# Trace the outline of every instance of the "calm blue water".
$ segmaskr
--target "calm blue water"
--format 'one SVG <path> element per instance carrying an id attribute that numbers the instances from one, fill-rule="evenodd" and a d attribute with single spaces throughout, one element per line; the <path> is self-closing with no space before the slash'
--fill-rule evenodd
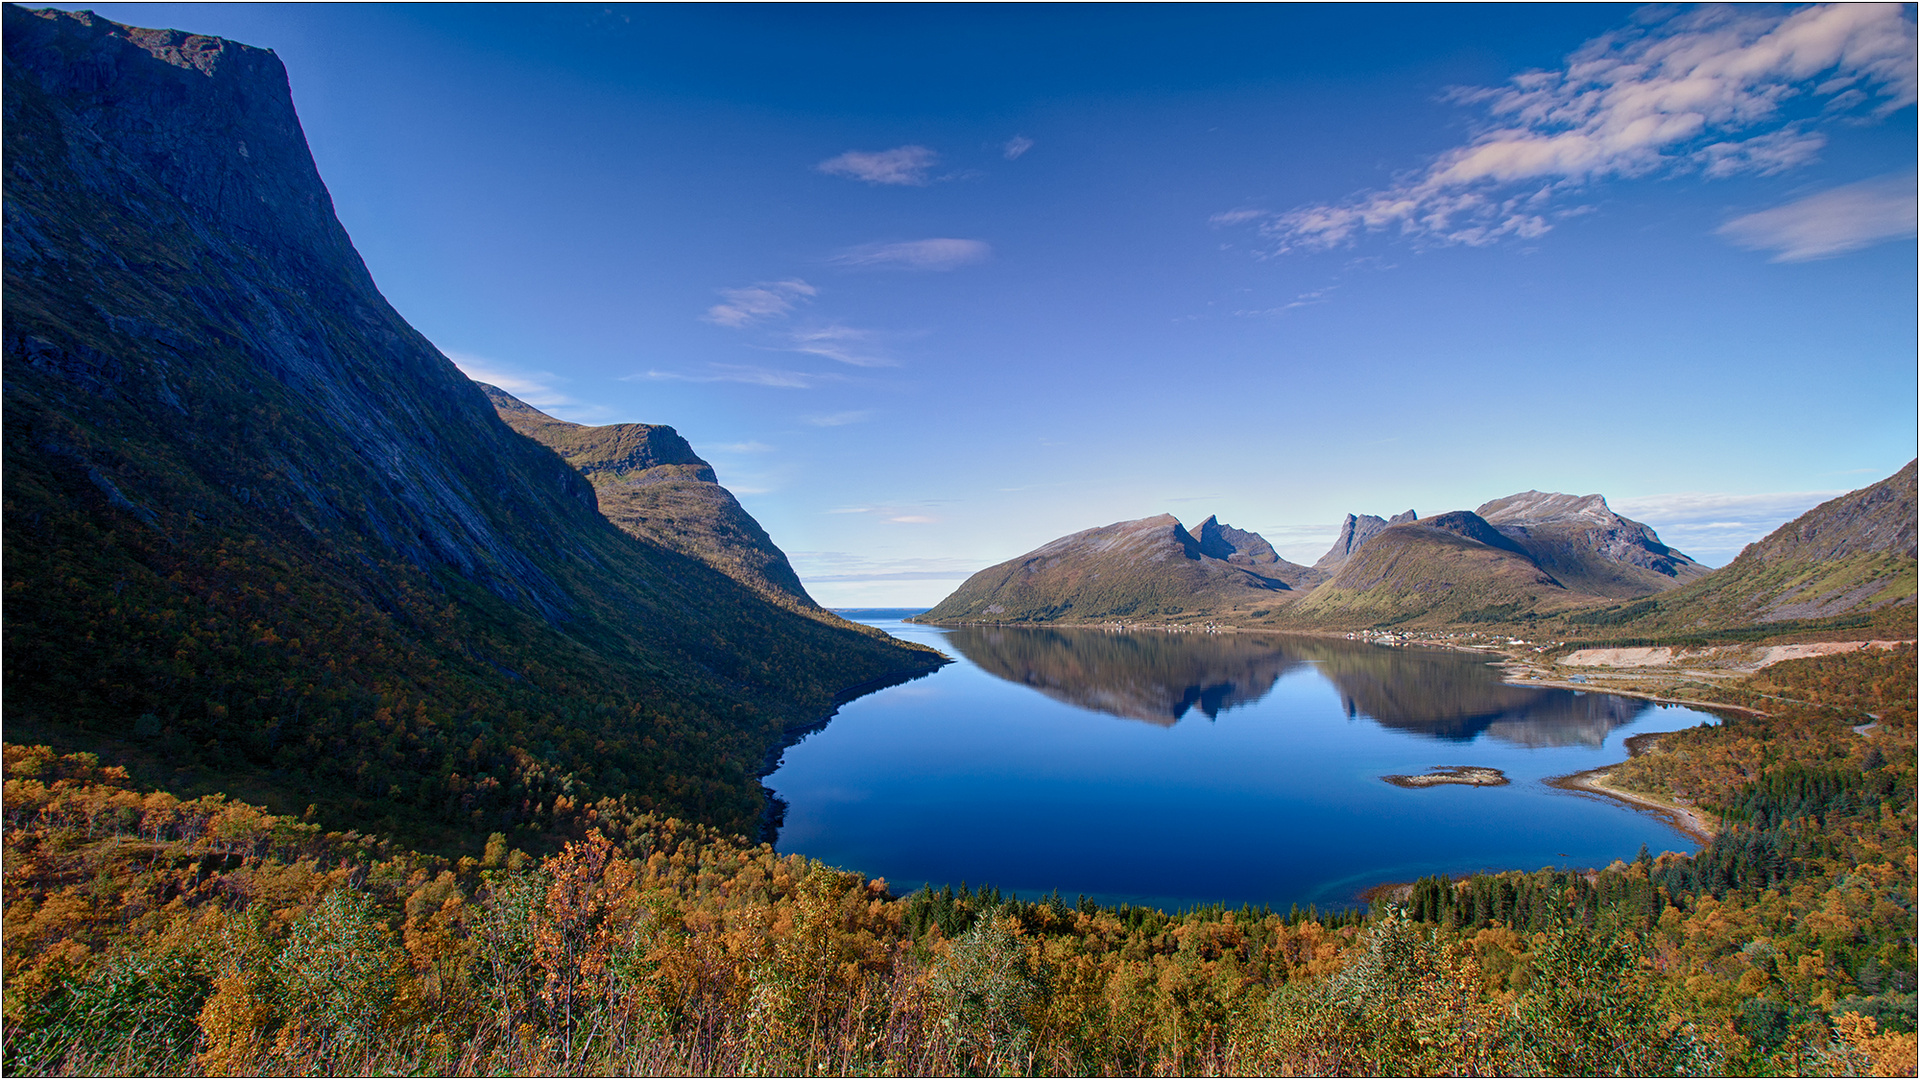
<path id="1" fill-rule="evenodd" d="M 826 727 L 790 749 L 766 783 L 789 804 L 777 848 L 886 879 L 897 894 L 931 884 L 988 884 L 1029 897 L 1051 892 L 1176 909 L 1200 903 L 1343 906 L 1373 883 L 1487 869 L 1604 866 L 1639 849 L 1691 851 L 1695 845 L 1667 824 L 1609 801 L 1547 787 L 1542 779 L 1623 760 L 1626 736 L 1717 722 L 1707 713 L 1607 695 L 1505 685 L 1483 655 L 1275 635 L 932 628 L 874 616 L 864 620 L 904 639 L 931 644 L 957 661 L 932 675 L 846 704 Z M 1378 778 L 1450 765 L 1490 766 L 1507 773 L 1506 787 L 1401 789 Z"/>

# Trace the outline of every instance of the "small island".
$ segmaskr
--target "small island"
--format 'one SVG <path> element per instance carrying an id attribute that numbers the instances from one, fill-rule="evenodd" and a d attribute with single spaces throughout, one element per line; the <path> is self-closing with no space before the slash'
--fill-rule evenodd
<path id="1" fill-rule="evenodd" d="M 1495 768 L 1472 766 L 1435 766 L 1428 773 L 1417 775 L 1390 775 L 1381 777 L 1386 783 L 1405 788 L 1424 788 L 1442 785 L 1462 785 L 1478 787 L 1504 786 L 1510 783 L 1503 771 Z"/>

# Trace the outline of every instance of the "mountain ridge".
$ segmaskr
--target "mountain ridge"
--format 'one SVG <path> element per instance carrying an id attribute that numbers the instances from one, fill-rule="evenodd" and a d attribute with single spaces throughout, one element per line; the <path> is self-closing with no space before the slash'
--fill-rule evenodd
<path id="1" fill-rule="evenodd" d="M 718 481 L 715 472 L 671 426 L 646 424 L 580 425 L 552 417 L 497 387 L 478 382 L 500 417 L 513 429 L 556 452 L 593 484 L 600 513 L 622 530 L 697 559 L 788 608 L 839 625 L 854 626 L 826 612 L 810 597 L 785 555 L 756 521 Z"/>
<path id="2" fill-rule="evenodd" d="M 535 849 L 597 821 L 613 831 L 656 811 L 752 834 L 766 801 L 756 770 L 787 729 L 827 713 L 842 688 L 938 665 L 932 650 L 882 641 L 787 611 L 693 558 L 622 532 L 601 516 L 593 484 L 552 451 L 510 429 L 482 392 L 386 303 L 336 218 L 301 131 L 283 68 L 271 52 L 213 37 L 127 27 L 93 15 L 5 6 L 5 559 L 9 585 L 4 654 L 10 731 L 147 765 L 157 785 L 184 794 L 239 790 L 283 813 L 313 803 L 330 822 L 397 833 L 437 850 L 473 850 L 493 830 Z"/>

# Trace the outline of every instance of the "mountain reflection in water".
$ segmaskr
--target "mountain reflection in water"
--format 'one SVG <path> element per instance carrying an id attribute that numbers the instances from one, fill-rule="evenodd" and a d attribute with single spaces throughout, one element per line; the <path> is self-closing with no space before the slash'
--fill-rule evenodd
<path id="1" fill-rule="evenodd" d="M 1484 655 L 1442 650 L 1376 646 L 1368 643 L 1276 634 L 1213 634 L 1004 627 L 964 627 L 949 632 L 944 640 L 984 671 L 1083 709 L 1169 727 L 1196 709 L 1211 720 L 1225 711 L 1261 700 L 1286 674 L 1311 664 L 1337 688 L 1349 717 L 1365 716 L 1387 727 L 1450 741 L 1470 741 L 1481 734 L 1526 747 L 1601 746 L 1608 733 L 1635 720 L 1651 703 L 1622 697 L 1505 684 Z"/>

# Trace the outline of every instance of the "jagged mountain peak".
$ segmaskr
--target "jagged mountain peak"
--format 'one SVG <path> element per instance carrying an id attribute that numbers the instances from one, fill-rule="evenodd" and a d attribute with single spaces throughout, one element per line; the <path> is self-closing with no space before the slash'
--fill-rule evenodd
<path id="1" fill-rule="evenodd" d="M 1192 532 L 1199 544 L 1201 552 L 1209 557 L 1252 565 L 1273 565 L 1283 561 L 1271 544 L 1259 534 L 1220 523 L 1216 516 L 1210 516 Z"/>
<path id="2" fill-rule="evenodd" d="M 1608 506 L 1604 497 L 1598 494 L 1580 496 L 1558 493 L 1529 490 L 1485 503 L 1476 510 L 1477 514 L 1491 524 L 1527 525 L 1576 520 L 1609 521 L 1618 517 Z"/>
<path id="3" fill-rule="evenodd" d="M 1371 538 L 1390 526 L 1410 523 L 1419 520 L 1414 510 L 1410 509 L 1388 519 L 1372 515 L 1347 515 L 1342 525 L 1340 533 L 1332 547 L 1314 565 L 1314 569 L 1331 573 L 1337 571 L 1341 564 Z"/>

